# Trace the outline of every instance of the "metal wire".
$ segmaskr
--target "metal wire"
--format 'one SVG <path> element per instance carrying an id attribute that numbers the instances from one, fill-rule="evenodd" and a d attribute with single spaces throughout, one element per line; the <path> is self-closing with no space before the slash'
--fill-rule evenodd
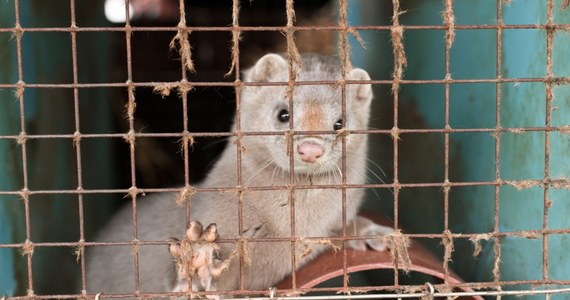
<path id="1" fill-rule="evenodd" d="M 17 83 L 0 83 L 0 89 L 17 89 L 20 117 L 20 135 L 0 135 L 0 140 L 11 140 L 21 146 L 23 188 L 19 190 L 1 190 L 0 195 L 13 195 L 23 198 L 25 215 L 25 242 L 0 244 L 0 249 L 23 249 L 27 263 L 27 296 L 6 297 L 12 299 L 70 299 L 80 297 L 95 297 L 86 293 L 85 247 L 133 246 L 135 292 L 127 294 L 100 295 L 99 298 L 158 297 L 185 296 L 178 293 L 141 293 L 140 288 L 138 248 L 144 245 L 168 245 L 170 240 L 144 241 L 138 239 L 137 212 L 137 197 L 143 193 L 158 192 L 180 193 L 182 189 L 190 187 L 189 146 L 187 139 L 193 137 L 235 137 L 238 141 L 236 146 L 238 182 L 236 186 L 218 187 L 191 187 L 198 193 L 223 192 L 231 191 L 237 194 L 240 235 L 243 228 L 242 198 L 245 191 L 265 191 L 276 190 L 289 191 L 291 208 L 291 236 L 280 238 L 247 238 L 240 236 L 240 241 L 250 243 L 269 242 L 290 242 L 293 271 L 293 284 L 290 290 L 270 291 L 246 291 L 244 283 L 244 258 L 240 257 L 240 283 L 238 291 L 215 292 L 222 295 L 251 295 L 253 300 L 257 296 L 272 296 L 277 294 L 316 292 L 390 292 L 390 294 L 350 295 L 351 299 L 477 296 L 538 295 L 570 294 L 570 288 L 503 291 L 503 288 L 519 285 L 547 286 L 570 285 L 570 280 L 551 280 L 548 275 L 548 241 L 550 235 L 570 235 L 570 229 L 549 229 L 548 219 L 549 195 L 553 184 L 570 184 L 568 179 L 550 177 L 550 137 L 552 132 L 568 132 L 569 126 L 552 126 L 551 117 L 553 94 L 553 85 L 570 84 L 570 77 L 555 77 L 553 70 L 553 44 L 556 31 L 570 30 L 570 24 L 554 24 L 553 0 L 547 0 L 547 24 L 507 25 L 503 23 L 503 0 L 497 0 L 497 23 L 490 25 L 455 25 L 451 19 L 446 19 L 443 25 L 404 25 L 399 22 L 399 0 L 393 0 L 394 9 L 391 26 L 349 26 L 346 18 L 347 0 L 339 0 L 340 16 L 339 25 L 323 26 L 300 26 L 295 24 L 293 0 L 286 0 L 287 22 L 286 26 L 240 26 L 239 21 L 239 0 L 233 0 L 233 17 L 231 26 L 188 26 L 182 14 L 179 26 L 171 27 L 147 27 L 131 26 L 129 19 L 129 0 L 125 4 L 126 24 L 121 27 L 80 27 L 76 25 L 75 0 L 69 0 L 71 11 L 71 23 L 69 27 L 22 27 L 20 16 L 20 0 L 14 0 L 15 22 L 13 27 L 0 29 L 0 33 L 12 33 L 16 40 L 18 79 Z M 332 131 L 295 131 L 293 121 L 293 95 L 289 99 L 291 110 L 290 126 L 288 131 L 242 131 L 240 127 L 241 111 L 240 90 L 249 86 L 285 86 L 291 89 L 305 85 L 342 85 L 342 119 L 346 118 L 346 85 L 365 83 L 361 81 L 347 79 L 345 72 L 341 81 L 295 82 L 293 76 L 286 82 L 242 82 L 240 77 L 239 46 L 239 34 L 246 32 L 280 32 L 287 35 L 288 45 L 294 45 L 293 33 L 304 31 L 331 31 L 340 33 L 340 43 L 346 43 L 347 32 L 364 31 L 391 31 L 396 30 L 440 30 L 446 33 L 445 62 L 445 79 L 411 80 L 398 77 L 387 80 L 364 81 L 374 85 L 389 85 L 393 87 L 393 128 L 384 130 L 351 130 L 348 134 L 380 134 L 393 137 L 394 168 L 393 183 L 373 184 L 349 184 L 346 177 L 346 135 L 342 139 L 342 185 L 302 185 L 295 182 L 293 158 L 290 162 L 290 185 L 243 186 L 240 139 L 245 136 L 336 134 Z M 348 283 L 346 247 L 343 247 L 343 286 L 339 288 L 298 288 L 296 282 L 296 264 L 295 247 L 298 240 L 296 236 L 294 194 L 296 190 L 321 189 L 334 189 L 342 191 L 342 235 L 338 237 L 311 237 L 346 243 L 346 192 L 350 189 L 388 188 L 394 190 L 394 227 L 399 229 L 400 193 L 402 189 L 434 187 L 444 190 L 444 232 L 431 234 L 405 234 L 412 239 L 438 239 L 453 244 L 453 240 L 477 238 L 478 234 L 462 234 L 449 232 L 449 190 L 454 187 L 490 186 L 494 187 L 494 213 L 493 230 L 487 234 L 494 240 L 494 276 L 491 282 L 450 283 L 448 259 L 443 262 L 445 273 L 444 283 L 435 287 L 455 288 L 496 289 L 492 291 L 454 292 L 445 293 L 429 291 L 422 293 L 402 293 L 398 272 L 394 272 L 394 285 L 351 288 Z M 181 56 L 181 80 L 174 82 L 133 82 L 131 35 L 135 32 L 181 32 L 231 32 L 233 36 L 233 61 L 234 79 L 217 82 L 188 82 L 187 58 Z M 233 87 L 236 92 L 236 132 L 190 132 L 188 126 L 188 91 L 180 93 L 183 107 L 183 128 L 182 132 L 152 133 L 136 132 L 134 110 L 136 104 L 135 89 L 153 87 L 159 84 L 178 86 L 189 84 L 194 87 Z M 525 182 L 544 189 L 544 207 L 543 224 L 540 230 L 506 232 L 499 229 L 500 188 L 504 186 L 516 186 L 521 182 L 501 180 L 499 171 L 501 151 L 500 145 L 501 133 L 545 132 L 544 179 Z M 22 35 L 28 33 L 66 32 L 71 35 L 73 82 L 58 84 L 24 82 L 23 66 Z M 79 32 L 120 32 L 125 33 L 127 82 L 78 83 L 77 36 Z M 29 190 L 27 141 L 48 139 L 66 139 L 74 141 L 78 184 L 76 189 Z M 137 186 L 135 164 L 136 138 L 183 138 L 184 188 L 141 188 Z M 83 176 L 81 152 L 84 139 L 124 139 L 130 144 L 130 189 L 87 189 L 83 187 Z M 30 198 L 39 195 L 64 195 L 76 195 L 79 205 L 78 209 L 80 238 L 77 242 L 32 242 L 30 230 Z M 90 242 L 85 240 L 84 217 L 84 196 L 90 194 L 129 195 L 132 199 L 133 236 L 131 241 L 109 242 Z M 82 295 L 38 295 L 34 292 L 32 258 L 35 247 L 67 247 L 77 249 L 80 256 Z M 494 181 L 452 182 L 449 176 L 449 138 L 451 133 L 477 133 L 491 133 L 495 138 L 494 162 L 495 172 Z M 424 134 L 435 133 L 444 135 L 444 182 L 405 183 L 399 181 L 399 136 L 415 133 Z M 28 134 L 26 127 L 24 89 L 53 89 L 73 89 L 74 113 L 74 134 Z M 496 73 L 494 78 L 461 79 L 451 78 L 450 56 L 454 32 L 463 30 L 496 30 Z M 125 88 L 128 92 L 127 116 L 129 125 L 128 132 L 87 134 L 80 132 L 79 95 L 82 89 Z M 502 47 L 503 33 L 505 29 L 516 30 L 546 30 L 547 69 L 545 77 L 519 78 L 504 78 L 502 74 Z M 455 84 L 494 83 L 496 92 L 496 125 L 490 128 L 452 128 L 450 124 L 450 87 Z M 399 86 L 437 83 L 445 86 L 445 113 L 444 128 L 437 129 L 399 128 Z M 506 83 L 530 83 L 544 83 L 546 87 L 545 126 L 504 128 L 501 124 L 501 86 Z M 501 254 L 500 239 L 504 237 L 542 237 L 542 272 L 540 280 L 501 281 L 499 265 Z M 282 299 L 299 300 L 347 299 L 346 295 L 326 296 L 278 297 Z M 444 7 L 453 15 L 454 0 L 447 0 Z M 394 69 L 399 68 L 399 56 L 394 54 Z M 341 47 L 341 54 L 348 57 L 349 48 Z M 188 226 L 191 207 L 188 202 L 186 209 Z M 369 239 L 375 236 L 358 236 L 350 239 Z M 225 239 L 218 243 L 235 243 L 235 239 Z M 343 59 L 343 69 L 348 61 Z M 183 9 L 184 1 L 180 0 L 180 5 Z M 396 259 L 394 269 L 399 267 Z M 194 293 L 201 296 L 209 293 Z"/>
<path id="2" fill-rule="evenodd" d="M 295 297 L 287 296 L 278 296 L 277 299 L 290 300 L 298 300 L 307 299 L 311 300 L 340 299 L 395 299 L 402 298 L 439 297 L 485 296 L 513 296 L 536 295 L 553 295 L 570 293 L 570 288 L 554 288 L 552 289 L 518 290 L 500 291 L 451 292 L 447 293 L 441 292 L 407 293 L 395 292 L 391 294 L 364 294 L 342 295 L 320 296 L 299 296 Z M 339 289 L 327 288 L 321 288 L 317 289 L 276 290 L 272 291 L 249 291 L 244 294 L 249 295 L 255 295 L 268 294 L 264 297 L 255 296 L 247 298 L 232 298 L 235 299 L 246 299 L 267 300 L 271 292 L 276 293 L 299 292 L 333 292 Z M 140 297 L 164 298 L 180 296 L 185 296 L 185 294 L 169 292 L 170 293 L 139 293 Z M 88 295 L 89 297 L 101 299 L 112 298 L 128 298 L 135 297 L 137 294 L 102 294 L 98 295 Z M 78 295 L 35 295 L 33 299 L 76 299 Z M 29 296 L 16 296 L 5 299 L 19 300 L 30 299 Z M 349 292 L 375 291 L 365 287 L 357 290 L 349 290 Z M 211 293 L 195 293 L 198 296 L 207 295 Z M 379 291 L 389 291 L 390 289 L 375 288 Z M 222 295 L 229 294 L 224 292 L 217 292 Z M 433 287 L 439 287 L 437 284 Z M 416 286 L 419 288 L 424 286 Z"/>

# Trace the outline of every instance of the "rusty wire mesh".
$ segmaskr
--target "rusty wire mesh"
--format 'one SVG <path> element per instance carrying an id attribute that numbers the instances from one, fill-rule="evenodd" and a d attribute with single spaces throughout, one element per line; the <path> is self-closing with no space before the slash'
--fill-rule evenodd
<path id="1" fill-rule="evenodd" d="M 391 86 L 393 94 L 393 129 L 355 130 L 347 134 L 387 135 L 393 138 L 393 183 L 351 184 L 346 181 L 346 136 L 342 137 L 343 160 L 342 185 L 296 185 L 294 174 L 290 172 L 290 185 L 246 187 L 249 191 L 288 190 L 291 200 L 291 237 L 253 239 L 257 242 L 291 242 L 293 288 L 282 293 L 300 293 L 317 291 L 350 292 L 367 292 L 390 291 L 388 295 L 357 295 L 350 298 L 401 298 L 433 296 L 487 295 L 491 296 L 569 293 L 569 289 L 502 291 L 503 287 L 525 284 L 537 286 L 570 285 L 570 281 L 548 279 L 548 236 L 554 234 L 570 234 L 570 229 L 553 229 L 548 227 L 548 209 L 544 210 L 543 229 L 537 230 L 502 232 L 499 227 L 499 189 L 503 185 L 544 187 L 544 207 L 548 206 L 549 188 L 554 185 L 569 185 L 568 179 L 554 179 L 550 177 L 549 161 L 551 156 L 549 137 L 551 132 L 569 133 L 569 126 L 556 127 L 551 125 L 550 117 L 553 85 L 570 84 L 570 77 L 554 77 L 552 53 L 554 32 L 561 30 L 570 30 L 570 24 L 554 24 L 553 19 L 554 0 L 548 0 L 546 24 L 505 25 L 502 20 L 503 0 L 496 1 L 497 19 L 496 25 L 455 25 L 453 0 L 444 0 L 443 25 L 400 25 L 400 0 L 392 0 L 393 8 L 392 26 L 350 26 L 347 21 L 347 0 L 339 0 L 340 18 L 337 26 L 296 26 L 293 0 L 286 0 L 287 25 L 281 26 L 239 26 L 239 0 L 233 1 L 231 26 L 193 27 L 186 24 L 184 1 L 179 1 L 180 21 L 177 27 L 136 27 L 131 25 L 128 17 L 123 27 L 80 27 L 76 25 L 75 0 L 69 0 L 72 21 L 69 27 L 23 27 L 19 13 L 20 1 L 14 0 L 16 25 L 9 28 L 0 28 L 0 32 L 14 34 L 17 50 L 18 81 L 14 83 L 0 83 L 0 89 L 14 89 L 20 106 L 20 135 L 0 135 L 0 140 L 10 140 L 21 147 L 23 170 L 23 186 L 22 190 L 0 191 L 0 195 L 14 195 L 22 198 L 25 210 L 26 240 L 20 243 L 0 244 L 0 248 L 20 249 L 27 260 L 27 296 L 8 297 L 8 299 L 51 299 L 92 298 L 96 295 L 86 293 L 85 247 L 127 245 L 135 248 L 144 245 L 167 245 L 169 241 L 143 241 L 138 239 L 136 206 L 139 196 L 144 193 L 161 192 L 177 192 L 181 201 L 188 200 L 193 193 L 229 191 L 236 193 L 239 200 L 244 190 L 241 174 L 241 148 L 238 140 L 244 136 L 253 136 L 295 134 L 330 134 L 330 131 L 296 132 L 291 122 L 287 132 L 245 132 L 240 129 L 240 89 L 246 86 L 260 86 L 273 85 L 286 86 L 291 90 L 300 85 L 341 85 L 343 93 L 343 119 L 346 113 L 346 85 L 363 82 L 346 80 L 346 70 L 350 69 L 350 48 L 347 35 L 358 35 L 358 31 L 383 31 L 391 33 L 394 61 L 392 80 L 369 80 L 370 84 Z M 402 209 L 399 205 L 400 189 L 438 187 L 444 191 L 444 231 L 436 234 L 404 234 L 408 238 L 440 239 L 445 247 L 444 265 L 445 275 L 444 283 L 424 292 L 421 285 L 407 293 L 402 292 L 398 272 L 394 272 L 394 285 L 351 288 L 348 283 L 346 251 L 343 246 L 344 285 L 339 288 L 322 288 L 300 289 L 295 286 L 295 243 L 295 208 L 292 191 L 306 189 L 342 189 L 343 210 L 346 209 L 346 190 L 358 188 L 390 188 L 394 194 L 394 228 L 399 228 L 399 219 Z M 62 32 L 70 34 L 72 46 L 73 82 L 57 84 L 45 83 L 25 83 L 23 77 L 22 35 L 31 32 Z M 127 82 L 83 83 L 78 82 L 77 45 L 76 38 L 78 32 L 117 32 L 125 34 L 127 65 Z M 29 188 L 28 179 L 27 144 L 29 140 L 64 139 L 72 140 L 76 151 L 78 185 L 76 189 L 48 190 L 33 190 Z M 290 73 L 288 82 L 266 83 L 242 82 L 239 56 L 241 32 L 270 31 L 283 33 L 287 38 L 287 50 Z M 123 139 L 130 145 L 131 187 L 127 189 L 83 189 L 81 156 L 82 142 L 87 139 Z M 149 137 L 180 138 L 184 160 L 184 185 L 179 188 L 139 188 L 135 174 L 135 140 Z M 236 187 L 195 187 L 190 184 L 189 152 L 195 137 L 237 137 L 237 166 L 238 182 Z M 33 242 L 30 233 L 29 197 L 35 195 L 55 195 L 59 194 L 77 195 L 79 205 L 80 239 L 76 242 Z M 153 31 L 171 32 L 175 37 L 172 41 L 180 52 L 180 80 L 173 82 L 137 82 L 133 80 L 131 49 L 131 36 L 133 32 L 148 32 Z M 133 240 L 118 242 L 91 242 L 85 240 L 83 196 L 89 194 L 129 195 L 132 200 Z M 343 78 L 340 82 L 329 81 L 295 82 L 295 67 L 298 63 L 299 55 L 294 39 L 294 33 L 301 31 L 330 31 L 339 33 L 339 51 L 343 68 Z M 36 247 L 72 247 L 76 249 L 80 264 L 82 293 L 78 295 L 39 295 L 34 292 L 32 257 Z M 495 139 L 495 179 L 490 181 L 454 182 L 449 180 L 449 137 L 451 133 L 479 132 L 492 134 Z M 411 133 L 440 133 L 444 135 L 444 182 L 399 183 L 399 136 Z M 69 89 L 73 91 L 75 111 L 75 134 L 30 134 L 26 132 L 25 103 L 25 89 Z M 502 35 L 504 29 L 533 29 L 547 31 L 547 76 L 533 78 L 503 78 L 501 74 L 502 64 Z M 485 79 L 453 79 L 450 70 L 450 53 L 456 32 L 462 30 L 495 30 L 497 39 L 496 62 L 496 77 Z M 506 181 L 501 178 L 499 172 L 501 132 L 541 132 L 545 133 L 544 180 Z M 78 89 L 95 89 L 108 87 L 123 88 L 129 93 L 126 111 L 129 127 L 125 133 L 81 133 Z M 188 95 L 193 87 L 223 87 L 234 87 L 236 94 L 236 132 L 190 132 L 188 128 Z M 449 230 L 449 192 L 452 188 L 467 186 L 494 186 L 494 229 L 484 235 L 455 233 Z M 189 45 L 190 33 L 199 31 L 212 32 L 217 31 L 232 32 L 232 61 L 228 74 L 235 73 L 233 82 L 190 82 L 187 73 L 194 71 L 191 49 Z M 178 89 L 183 106 L 183 128 L 182 132 L 156 133 L 144 133 L 135 131 L 136 88 L 160 88 Z M 451 85 L 461 83 L 492 83 L 496 85 L 496 126 L 492 128 L 451 128 L 449 114 Z M 445 86 L 445 127 L 441 129 L 399 129 L 399 89 L 401 85 L 437 84 Z M 546 87 L 546 124 L 540 127 L 503 128 L 501 124 L 501 85 L 505 83 L 520 83 L 524 82 L 544 83 Z M 445 79 L 416 80 L 403 79 L 407 58 L 403 44 L 404 32 L 416 30 L 439 30 L 445 32 Z M 494 279 L 489 282 L 448 283 L 450 261 L 454 239 L 494 240 Z M 542 280 L 505 281 L 500 278 L 501 249 L 499 239 L 506 236 L 525 237 L 542 237 Z M 139 292 L 138 253 L 134 251 L 134 279 L 136 292 L 132 294 L 110 295 L 97 295 L 101 298 L 118 297 L 176 296 L 180 293 L 147 294 Z M 271 296 L 268 291 L 246 291 L 241 275 L 240 290 L 215 294 L 263 295 Z M 322 237 L 346 243 L 346 211 L 342 219 L 343 235 L 339 237 Z M 476 292 L 450 292 L 449 288 L 472 287 Z M 242 232 L 242 211 L 240 202 L 238 232 Z M 129 17 L 129 5 L 125 5 L 125 15 Z M 289 93 L 289 105 L 293 106 L 292 93 Z M 222 243 L 236 243 L 236 240 L 221 240 Z M 244 260 L 242 256 L 240 265 L 242 276 Z M 290 159 L 290 169 L 294 170 L 294 161 Z M 187 217 L 191 208 L 186 204 Z M 293 145 L 290 139 L 289 146 L 291 152 Z M 355 237 L 362 240 L 371 237 Z M 495 291 L 479 291 L 486 288 Z M 209 293 L 193 293 L 200 296 Z M 399 267 L 396 259 L 394 269 Z"/>

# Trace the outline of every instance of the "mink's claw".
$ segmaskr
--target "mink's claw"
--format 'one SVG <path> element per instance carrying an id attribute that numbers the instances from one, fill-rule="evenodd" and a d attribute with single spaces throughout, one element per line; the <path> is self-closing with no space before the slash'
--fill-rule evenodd
<path id="1" fill-rule="evenodd" d="M 186 233 L 186 237 L 191 241 L 198 241 L 202 235 L 203 231 L 203 227 L 201 223 L 196 221 L 194 221 L 190 223 L 190 227 L 187 229 Z"/>

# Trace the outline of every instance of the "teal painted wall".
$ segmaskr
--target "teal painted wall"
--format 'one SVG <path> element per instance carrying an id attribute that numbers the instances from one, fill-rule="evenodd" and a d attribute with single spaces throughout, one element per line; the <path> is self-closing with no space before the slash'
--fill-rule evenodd
<path id="1" fill-rule="evenodd" d="M 495 181 L 495 138 L 489 133 L 452 133 L 450 137 L 450 181 Z M 496 30 L 458 30 L 451 52 L 451 74 L 453 79 L 496 78 Z M 504 180 L 544 179 L 545 133 L 539 131 L 523 133 L 503 133 L 500 137 L 500 177 Z M 504 30 L 502 42 L 502 77 L 507 78 L 546 77 L 546 32 L 542 30 Z M 452 84 L 450 88 L 450 127 L 455 128 L 494 128 L 496 123 L 496 85 L 492 83 L 471 83 L 467 84 Z M 493 231 L 494 186 L 452 188 L 450 194 L 450 230 L 455 233 L 484 233 Z M 544 83 L 503 83 L 501 87 L 501 124 L 502 128 L 523 127 L 544 127 L 546 123 L 546 91 Z M 499 225 L 502 232 L 543 229 L 544 190 L 540 187 L 518 190 L 511 186 L 501 186 L 500 191 Z M 443 31 L 405 31 L 405 44 L 409 64 L 405 74 L 405 79 L 443 79 L 445 75 L 444 53 L 445 41 Z M 417 189 L 408 193 L 402 191 L 400 207 L 402 224 L 412 232 L 441 233 L 443 226 L 443 191 L 439 189 Z M 501 238 L 501 280 L 542 280 L 542 236 L 535 239 L 517 238 Z M 440 85 L 408 85 L 401 88 L 401 113 L 418 115 L 414 123 L 403 120 L 402 128 L 444 128 L 444 87 Z M 403 135 L 401 144 L 404 149 L 406 143 L 418 143 L 421 154 L 420 162 L 404 154 L 400 156 L 402 181 L 419 182 L 443 182 L 443 134 L 429 134 L 423 142 L 419 136 Z M 492 241 L 483 242 L 483 251 L 479 257 L 473 257 L 471 241 L 456 239 L 452 266 L 467 281 L 492 281 L 494 253 Z M 502 7 L 504 24 L 533 24 L 546 22 L 546 1 L 516 0 Z M 454 5 L 456 24 L 496 24 L 496 1 L 465 1 L 455 0 Z M 570 135 L 552 131 L 550 135 L 550 178 L 570 178 Z M 407 11 L 400 19 L 403 24 L 441 24 L 442 1 L 404 1 L 401 8 Z M 570 280 L 570 267 L 566 255 L 570 238 L 566 235 L 550 235 L 548 239 L 549 251 L 549 279 Z M 549 228 L 570 228 L 570 192 L 566 189 L 558 189 L 550 187 Z M 566 85 L 554 85 L 554 98 L 552 102 L 552 126 L 570 125 L 570 88 Z M 569 48 L 570 34 L 560 31 L 554 36 L 554 76 L 567 77 L 570 72 Z M 555 1 L 555 23 L 570 23 L 570 10 L 560 10 L 561 1 Z M 430 246 L 441 254 L 442 246 L 435 243 Z M 529 286 L 514 286 L 510 288 L 532 288 Z M 544 299 L 543 295 L 528 299 Z M 424 222 L 416 222 L 421 215 Z"/>
<path id="2" fill-rule="evenodd" d="M 15 142 L 0 139 L 0 191 L 16 190 L 21 188 L 21 155 Z M 15 226 L 19 220 L 23 220 L 22 213 L 19 209 L 22 201 L 13 196 L 0 195 L 0 244 L 16 242 L 21 236 L 23 227 Z M 14 95 L 15 90 L 5 89 L 0 89 L 0 135 L 8 135 L 19 134 L 19 112 L 18 103 Z M 0 248 L 0 295 L 12 295 L 16 292 L 18 280 L 22 278 L 16 274 L 17 264 L 17 251 L 9 248 Z M 0 34 L 0 83 L 13 83 L 17 81 L 17 69 L 15 48 L 15 41 L 10 34 Z M 13 6 L 9 8 L 8 3 L 1 3 L 0 8 L 0 27 L 8 27 L 13 26 L 14 22 Z"/>
<path id="3" fill-rule="evenodd" d="M 452 133 L 450 137 L 450 182 L 495 181 L 495 138 L 489 133 Z M 444 134 L 403 134 L 399 143 L 399 182 L 444 182 Z M 496 78 L 496 30 L 457 30 L 451 53 L 451 76 L 455 79 Z M 542 30 L 503 30 L 501 75 L 506 78 L 546 77 L 546 32 Z M 495 186 L 452 187 L 449 200 L 449 229 L 455 233 L 487 233 L 493 231 Z M 539 132 L 501 134 L 500 178 L 506 180 L 544 179 L 545 133 Z M 493 82 L 450 85 L 450 127 L 455 128 L 494 128 L 496 124 L 496 86 Z M 400 128 L 445 128 L 445 87 L 439 84 L 401 85 L 398 118 Z M 546 120 L 546 89 L 544 83 L 504 83 L 501 87 L 501 124 L 502 128 L 525 127 L 544 127 Z M 443 190 L 439 188 L 401 189 L 399 201 L 399 223 L 410 233 L 441 233 L 444 228 Z M 408 62 L 404 79 L 445 79 L 445 34 L 436 30 L 407 30 L 405 34 L 405 46 Z M 511 186 L 502 186 L 500 190 L 499 231 L 513 231 L 543 229 L 544 190 L 540 187 L 518 190 Z M 542 280 L 542 237 L 536 239 L 516 238 L 501 238 L 501 280 Z M 494 243 L 482 241 L 483 251 L 478 257 L 473 257 L 473 243 L 465 239 L 456 239 L 451 265 L 466 281 L 493 281 Z M 369 49 L 363 49 L 353 40 L 353 63 L 368 69 L 374 79 L 390 79 L 392 56 L 388 32 L 362 32 Z M 455 21 L 457 25 L 496 24 L 496 0 L 454 0 Z M 401 23 L 407 25 L 442 25 L 443 0 L 410 0 L 401 2 L 404 14 L 400 16 Z M 504 24 L 533 24 L 546 22 L 546 1 L 516 0 L 502 7 Z M 363 1 L 351 4 L 350 25 L 391 25 L 392 6 L 376 1 Z M 388 137 L 371 136 L 371 160 L 379 166 L 371 166 L 372 171 L 381 176 L 370 175 L 372 182 L 392 182 L 393 166 L 392 140 Z M 550 132 L 550 175 L 553 179 L 570 177 L 570 135 L 558 132 Z M 549 278 L 555 280 L 570 280 L 570 269 L 566 253 L 570 246 L 570 238 L 566 235 L 549 235 Z M 549 229 L 570 228 L 570 190 L 549 188 Z M 391 129 L 393 120 L 392 98 L 384 85 L 376 85 L 372 128 Z M 554 85 L 551 118 L 552 126 L 570 126 L 570 85 Z M 570 77 L 570 33 L 559 31 L 555 34 L 553 54 L 554 76 Z M 367 209 L 377 210 L 390 217 L 393 211 L 392 196 L 388 191 L 379 189 L 369 195 Z M 556 0 L 553 20 L 557 23 L 570 23 L 570 10 L 560 10 L 561 1 Z M 420 239 L 424 243 L 443 259 L 443 247 L 438 239 Z M 513 286 L 508 289 L 533 288 L 529 286 Z M 536 295 L 527 299 L 544 299 L 544 295 Z M 551 299 L 565 299 L 566 295 L 557 295 Z"/>
<path id="4" fill-rule="evenodd" d="M 27 83 L 72 83 L 72 49 L 70 33 L 61 32 L 24 32 L 22 39 L 23 80 Z M 29 190 L 75 190 L 78 186 L 76 152 L 71 139 L 30 139 L 26 140 Z M 79 242 L 78 195 L 47 194 L 30 196 L 30 229 L 32 242 Z M 75 126 L 73 90 L 60 88 L 50 89 L 26 88 L 24 94 L 25 114 L 25 131 L 29 134 L 71 134 L 75 132 Z M 32 261 L 33 289 L 36 294 L 73 293 L 80 274 L 80 267 L 71 247 L 35 247 Z M 111 61 L 109 35 L 94 33 L 77 33 L 79 82 L 109 82 Z M 81 140 L 83 188 L 114 188 L 116 183 L 113 178 L 113 143 L 108 139 Z M 103 133 L 111 131 L 113 119 L 111 90 L 107 89 L 78 89 L 81 133 Z M 20 1 L 20 16 L 22 27 L 68 27 L 70 23 L 69 1 L 65 0 L 50 1 Z M 0 295 L 25 295 L 28 287 L 26 258 L 19 254 L 19 249 L 1 248 L 0 256 Z M 21 243 L 26 240 L 23 200 L 13 196 L 0 196 L 0 243 Z M 20 191 L 23 187 L 21 148 L 14 140 L 2 139 L 0 143 L 0 191 Z M 0 90 L 0 135 L 16 135 L 20 133 L 19 103 L 14 95 L 15 90 Z M 0 83 L 16 83 L 18 79 L 16 47 L 16 39 L 8 33 L 0 35 Z M 108 216 L 112 203 L 103 196 L 84 195 L 85 233 L 88 238 L 92 236 L 94 227 Z M 103 20 L 102 5 L 94 5 L 89 2 L 77 2 L 76 11 L 79 26 L 100 26 L 107 25 Z M 14 1 L 1 1 L 0 6 L 0 27 L 14 27 Z"/>

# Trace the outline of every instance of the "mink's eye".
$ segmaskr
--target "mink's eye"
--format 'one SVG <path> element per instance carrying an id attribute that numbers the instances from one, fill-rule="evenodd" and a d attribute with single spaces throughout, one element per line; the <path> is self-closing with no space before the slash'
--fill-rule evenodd
<path id="1" fill-rule="evenodd" d="M 341 130 L 343 128 L 343 124 L 342 119 L 337 120 L 334 124 L 333 127 L 333 129 L 336 131 Z"/>
<path id="2" fill-rule="evenodd" d="M 284 109 L 280 110 L 277 116 L 277 118 L 279 121 L 284 123 L 289 121 L 290 115 L 288 110 L 287 109 Z"/>

